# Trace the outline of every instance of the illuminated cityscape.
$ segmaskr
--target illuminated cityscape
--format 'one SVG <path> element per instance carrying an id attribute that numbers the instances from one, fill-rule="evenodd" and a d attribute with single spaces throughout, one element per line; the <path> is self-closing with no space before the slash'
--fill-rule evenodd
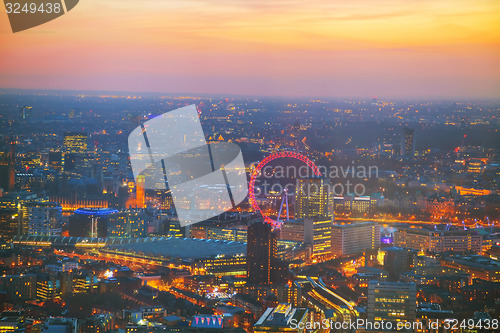
<path id="1" fill-rule="evenodd" d="M 415 332 L 438 332 L 430 327 L 435 323 L 445 324 L 446 320 L 489 320 L 493 326 L 500 313 L 500 226 L 498 105 L 487 102 L 415 102 L 371 100 L 287 100 L 264 98 L 225 98 L 158 96 L 144 97 L 130 104 L 130 96 L 58 95 L 63 103 L 48 96 L 3 93 L 0 120 L 2 144 L 0 206 L 0 268 L 0 332 L 121 332 L 392 332 L 389 328 L 372 327 L 378 323 L 409 324 L 396 331 Z M 168 111 L 190 103 L 196 104 L 208 142 L 229 141 L 241 146 L 253 197 L 221 215 L 187 226 L 181 226 L 169 190 L 148 189 L 134 180 L 128 157 L 127 134 L 140 123 Z M 380 124 L 372 131 L 363 130 L 375 113 Z M 29 112 L 13 112 L 26 100 L 30 101 Z M 103 98 L 110 107 L 90 112 Z M 347 324 L 358 321 L 365 324 L 352 328 Z"/>

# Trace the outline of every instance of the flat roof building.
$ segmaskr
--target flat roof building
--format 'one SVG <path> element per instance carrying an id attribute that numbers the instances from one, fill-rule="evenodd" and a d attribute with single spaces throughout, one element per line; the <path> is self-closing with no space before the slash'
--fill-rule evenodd
<path id="1" fill-rule="evenodd" d="M 360 252 L 369 249 L 377 249 L 380 245 L 380 227 L 377 223 L 371 222 L 364 222 L 360 223 L 344 224 L 345 225 L 337 224 L 333 224 L 331 235 L 332 235 L 331 242 L 332 255 L 337 256 L 347 255 Z"/>
<path id="2" fill-rule="evenodd" d="M 471 276 L 471 280 L 478 279 L 494 282 L 500 282 L 500 262 L 487 257 L 476 255 L 470 256 L 456 256 L 448 257 L 444 258 L 440 261 L 442 266 L 451 268 L 463 271 Z"/>
<path id="3" fill-rule="evenodd" d="M 367 314 L 368 322 L 373 323 L 377 321 L 401 322 L 414 322 L 416 318 L 416 284 L 412 282 L 408 283 L 396 282 L 390 282 L 370 281 L 368 285 L 368 297 Z"/>
<path id="4" fill-rule="evenodd" d="M 309 314 L 308 309 L 294 308 L 288 303 L 280 303 L 276 308 L 268 308 L 255 324 L 253 332 L 255 333 L 272 332 L 305 332 L 305 323 L 308 321 L 308 316 Z M 304 327 L 301 329 L 298 327 Z"/>
<path id="5" fill-rule="evenodd" d="M 408 228 L 404 227 L 397 230 L 394 234 L 394 245 L 398 247 L 412 248 L 413 249 L 437 253 L 450 251 L 457 252 L 463 252 L 482 253 L 482 237 L 477 230 L 431 230 L 420 228 Z"/>

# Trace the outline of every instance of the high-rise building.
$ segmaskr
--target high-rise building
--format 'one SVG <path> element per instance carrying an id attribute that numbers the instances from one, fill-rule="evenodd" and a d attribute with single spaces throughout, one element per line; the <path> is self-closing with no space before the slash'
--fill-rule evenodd
<path id="1" fill-rule="evenodd" d="M 27 233 L 30 235 L 34 235 L 49 236 L 60 235 L 61 231 L 62 209 L 61 205 L 55 202 L 33 202 L 25 204 L 25 208 L 26 214 L 25 218 L 28 228 Z"/>
<path id="2" fill-rule="evenodd" d="M 307 178 L 298 179 L 298 185 L 296 191 L 295 214 L 295 218 L 333 217 L 333 196 L 329 195 L 329 181 L 322 177 L 309 177 Z"/>
<path id="3" fill-rule="evenodd" d="M 37 197 L 36 193 L 28 192 L 11 192 L 0 197 L 0 210 L 5 211 L 7 210 L 11 212 L 16 211 L 11 217 L 15 217 L 17 225 L 17 230 L 15 233 L 18 235 L 22 235 L 28 233 L 28 225 L 26 217 L 27 215 L 26 204 L 32 202 L 42 202 L 43 200 Z M 15 226 L 9 223 L 11 228 Z M 13 230 L 9 230 L 10 233 L 14 232 Z"/>
<path id="4" fill-rule="evenodd" d="M 1 229 L 0 238 L 1 239 L 8 242 L 12 240 L 13 236 L 17 235 L 18 224 L 18 220 L 17 215 L 18 210 L 13 208 L 0 208 L 0 231 Z"/>
<path id="5" fill-rule="evenodd" d="M 63 157 L 62 152 L 58 151 L 50 151 L 48 154 L 49 163 L 50 167 L 56 170 L 62 170 L 63 166 Z"/>
<path id="6" fill-rule="evenodd" d="M 364 222 L 360 223 L 344 224 L 345 225 L 335 224 L 332 227 L 331 239 L 332 255 L 339 256 L 362 252 L 368 249 L 377 249 L 380 245 L 380 227 L 377 223 L 371 222 Z"/>
<path id="7" fill-rule="evenodd" d="M 34 274 L 22 274 L 20 275 L 6 275 L 0 276 L 0 292 L 6 293 L 8 300 L 12 302 L 19 301 L 30 300 L 36 298 L 37 288 L 37 276 Z"/>
<path id="8" fill-rule="evenodd" d="M 147 229 L 148 219 L 144 209 L 128 209 L 128 210 L 113 214 L 110 215 L 107 225 L 107 237 L 145 237 Z"/>
<path id="9" fill-rule="evenodd" d="M 313 255 L 323 255 L 330 254 L 331 250 L 331 230 L 333 223 L 331 218 L 323 217 L 325 218 L 317 217 L 315 218 L 304 218 L 296 219 L 284 222 L 280 231 L 280 239 L 283 240 L 302 242 L 312 246 L 313 250 Z"/>
<path id="10" fill-rule="evenodd" d="M 402 133 L 401 144 L 401 156 L 406 157 L 414 157 L 415 155 L 415 133 L 413 129 L 409 128 L 405 128 Z"/>
<path id="11" fill-rule="evenodd" d="M 396 322 L 414 322 L 416 318 L 416 287 L 415 283 L 388 282 L 370 281 L 368 287 L 367 321 L 373 323 L 377 321 Z"/>
<path id="12" fill-rule="evenodd" d="M 60 296 L 60 285 L 58 280 L 55 275 L 44 273 L 39 273 L 37 277 L 37 300 L 42 302 L 44 301 L 51 300 L 59 296 Z"/>
<path id="13" fill-rule="evenodd" d="M 26 120 L 30 118 L 32 111 L 32 106 L 23 105 L 25 106 L 20 106 L 18 110 L 19 114 L 19 116 L 22 120 Z"/>
<path id="14" fill-rule="evenodd" d="M 98 284 L 98 280 L 97 276 L 94 276 L 92 272 L 82 271 L 84 272 L 81 272 L 77 275 L 73 277 L 73 293 L 89 293 L 97 290 Z"/>
<path id="15" fill-rule="evenodd" d="M 277 233 L 273 231 L 270 225 L 259 222 L 251 224 L 248 228 L 247 237 L 247 266 L 248 278 L 247 280 L 249 284 L 261 284 L 266 285 L 280 283 L 281 274 L 276 274 L 275 270 L 281 270 L 280 262 L 277 257 Z"/>
<path id="16" fill-rule="evenodd" d="M 389 279 L 393 281 L 398 281 L 400 278 L 400 274 L 409 271 L 413 263 L 413 255 L 415 251 L 410 249 L 406 249 L 397 247 L 388 247 L 390 248 L 385 248 L 381 251 L 385 252 L 384 259 L 384 268 L 388 273 Z"/>
<path id="17" fill-rule="evenodd" d="M 329 256 L 331 253 L 332 227 L 333 223 L 331 218 L 322 218 L 318 217 L 313 219 L 312 220 L 312 256 Z"/>
<path id="18" fill-rule="evenodd" d="M 65 132 L 64 135 L 64 147 L 66 152 L 73 153 L 85 153 L 87 150 L 87 143 L 88 137 L 87 133 L 83 132 Z"/>
<path id="19" fill-rule="evenodd" d="M 15 187 L 15 144 L 13 141 L 10 146 L 8 151 L 2 152 L 0 154 L 0 187 L 6 192 L 13 191 Z"/>
<path id="20" fill-rule="evenodd" d="M 76 161 L 77 155 L 73 153 L 66 153 L 64 156 L 64 171 L 71 171 L 75 170 L 76 166 Z"/>

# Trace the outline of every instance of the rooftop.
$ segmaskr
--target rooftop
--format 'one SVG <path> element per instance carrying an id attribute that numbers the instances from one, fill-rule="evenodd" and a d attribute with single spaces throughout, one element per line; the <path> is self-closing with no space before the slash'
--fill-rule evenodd
<path id="1" fill-rule="evenodd" d="M 149 255 L 155 257 L 159 257 L 187 259 L 192 259 L 211 258 L 219 256 L 246 256 L 246 243 L 227 241 L 206 239 L 184 238 L 162 238 L 150 238 L 150 241 L 108 245 L 105 249 L 145 255 Z"/>

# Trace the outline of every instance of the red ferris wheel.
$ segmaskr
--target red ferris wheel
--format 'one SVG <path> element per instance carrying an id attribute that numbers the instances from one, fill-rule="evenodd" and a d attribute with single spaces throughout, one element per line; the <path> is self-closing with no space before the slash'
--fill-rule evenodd
<path id="1" fill-rule="evenodd" d="M 254 210 L 260 212 L 264 219 L 264 222 L 270 224 L 274 227 L 280 227 L 282 223 L 279 220 L 279 215 L 277 220 L 275 220 L 266 215 L 261 209 L 257 203 L 255 196 L 255 182 L 257 178 L 261 175 L 262 169 L 265 165 L 272 161 L 276 159 L 285 158 L 293 158 L 300 161 L 304 162 L 313 171 L 316 176 L 320 176 L 322 175 L 319 169 L 314 162 L 307 157 L 301 154 L 294 152 L 288 151 L 283 152 L 279 152 L 268 156 L 257 165 L 253 171 L 249 183 L 249 201 L 252 206 Z"/>

